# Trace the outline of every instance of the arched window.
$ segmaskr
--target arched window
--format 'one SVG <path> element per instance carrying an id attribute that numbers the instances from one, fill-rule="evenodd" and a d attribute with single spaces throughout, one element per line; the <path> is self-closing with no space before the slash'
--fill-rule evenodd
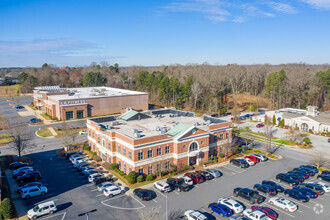
<path id="1" fill-rule="evenodd" d="M 194 142 L 190 144 L 189 148 L 189 152 L 193 151 L 198 150 L 198 146 L 196 142 Z"/>

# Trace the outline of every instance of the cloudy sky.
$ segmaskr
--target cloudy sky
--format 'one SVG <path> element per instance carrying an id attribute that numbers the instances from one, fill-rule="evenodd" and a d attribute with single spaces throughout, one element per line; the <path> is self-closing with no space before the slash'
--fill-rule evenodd
<path id="1" fill-rule="evenodd" d="M 299 62 L 315 64 L 330 63 L 330 0 L 287 0 L 278 1 L 260 0 L 256 1 L 240 0 L 130 0 L 122 1 L 108 0 L 0 0 L 0 67 L 18 67 L 33 66 L 38 67 L 45 63 L 54 64 L 58 66 L 67 66 L 88 65 L 93 61 L 97 62 L 106 61 L 111 64 L 118 62 L 120 66 L 141 65 L 160 65 L 198 63 L 222 64 L 235 63 L 242 64 L 269 63 L 273 64 Z"/>

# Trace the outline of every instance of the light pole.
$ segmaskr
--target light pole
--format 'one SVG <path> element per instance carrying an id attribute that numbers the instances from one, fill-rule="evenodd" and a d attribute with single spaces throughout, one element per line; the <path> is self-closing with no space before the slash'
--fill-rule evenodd
<path id="1" fill-rule="evenodd" d="M 168 220 L 168 191 L 166 191 L 166 220 Z"/>
<path id="2" fill-rule="evenodd" d="M 78 214 L 79 218 L 81 216 L 87 215 L 87 220 L 89 220 L 89 213 L 95 212 L 98 210 L 96 209 L 92 209 L 94 210 L 90 210 L 90 211 Z"/>

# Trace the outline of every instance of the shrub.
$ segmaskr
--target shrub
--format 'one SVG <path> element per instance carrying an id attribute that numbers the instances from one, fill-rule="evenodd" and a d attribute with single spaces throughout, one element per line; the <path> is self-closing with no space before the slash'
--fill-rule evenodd
<path id="1" fill-rule="evenodd" d="M 162 176 L 168 175 L 169 173 L 169 171 L 163 171 L 161 172 Z"/>
<path id="2" fill-rule="evenodd" d="M 116 163 L 112 163 L 111 165 L 110 163 L 110 168 L 111 170 L 115 170 L 119 168 L 119 165 Z"/>
<path id="3" fill-rule="evenodd" d="M 155 174 L 151 174 L 146 177 L 146 181 L 151 181 L 155 179 L 156 175 Z"/>
<path id="4" fill-rule="evenodd" d="M 92 155 L 92 159 L 97 162 L 101 162 L 102 160 L 99 156 L 95 155 Z"/>
<path id="5" fill-rule="evenodd" d="M 110 168 L 110 164 L 108 162 L 104 162 L 103 164 L 102 162 L 102 167 L 107 170 L 108 170 L 112 169 Z"/>
<path id="6" fill-rule="evenodd" d="M 212 161 L 212 157 L 210 156 L 209 155 L 208 161 Z"/>
<path id="7" fill-rule="evenodd" d="M 137 176 L 135 171 L 133 171 L 129 173 L 126 177 L 126 178 L 128 182 L 128 183 L 132 184 L 136 183 L 136 176 Z"/>
<path id="8" fill-rule="evenodd" d="M 178 171 L 178 173 L 180 173 L 184 172 L 188 170 L 193 170 L 194 169 L 193 166 L 187 166 L 180 168 Z"/>
<path id="9" fill-rule="evenodd" d="M 306 144 L 309 144 L 311 142 L 309 138 L 308 137 L 304 137 L 306 138 L 303 138 L 303 142 Z"/>
<path id="10" fill-rule="evenodd" d="M 118 173 L 122 176 L 127 175 L 122 171 L 120 169 Z"/>
<path id="11" fill-rule="evenodd" d="M 171 172 L 171 175 L 177 175 L 177 172 L 173 172 L 175 171 Z"/>
<path id="12" fill-rule="evenodd" d="M 218 158 L 216 157 L 214 157 L 213 162 L 216 163 L 218 162 Z"/>
<path id="13" fill-rule="evenodd" d="M 87 144 L 86 146 L 84 143 L 83 150 L 85 150 L 90 151 L 91 149 L 89 145 Z"/>
<path id="14" fill-rule="evenodd" d="M 63 157 L 61 158 L 65 157 L 66 151 L 64 150 L 58 150 L 57 153 L 58 157 Z"/>
<path id="15" fill-rule="evenodd" d="M 170 165 L 170 168 L 172 172 L 176 172 L 177 170 L 177 166 L 175 165 Z"/>
<path id="16" fill-rule="evenodd" d="M 156 173 L 155 171 L 155 174 L 157 177 L 161 175 L 160 174 L 158 170 Z"/>
<path id="17" fill-rule="evenodd" d="M 143 176 L 141 175 L 140 174 L 137 178 L 136 182 L 138 183 L 143 181 Z"/>
<path id="18" fill-rule="evenodd" d="M 210 164 L 214 162 L 214 160 L 209 160 L 211 161 L 200 162 L 199 165 L 202 166 Z"/>
<path id="19" fill-rule="evenodd" d="M 220 158 L 224 158 L 225 156 L 225 154 L 223 153 L 219 153 L 219 155 L 218 155 Z"/>
<path id="20" fill-rule="evenodd" d="M 10 219 L 15 217 L 15 207 L 11 199 L 9 198 L 5 198 L 0 204 L 0 211 L 2 215 L 3 218 L 6 219 Z"/>

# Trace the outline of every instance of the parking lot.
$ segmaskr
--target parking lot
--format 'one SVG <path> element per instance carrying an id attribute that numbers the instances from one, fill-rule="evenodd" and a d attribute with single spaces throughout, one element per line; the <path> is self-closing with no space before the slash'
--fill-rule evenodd
<path id="1" fill-rule="evenodd" d="M 153 199 L 149 201 L 142 201 L 129 192 L 123 195 L 118 195 L 111 198 L 105 197 L 102 192 L 98 191 L 96 186 L 88 182 L 86 177 L 76 170 L 68 160 L 56 157 L 54 151 L 38 153 L 29 156 L 33 159 L 35 169 L 41 170 L 42 176 L 41 180 L 48 188 L 49 192 L 43 197 L 39 197 L 24 201 L 28 210 L 38 203 L 46 201 L 54 200 L 59 208 L 57 212 L 50 216 L 45 216 L 39 219 L 79 219 L 78 214 L 87 211 L 97 208 L 97 212 L 91 214 L 92 219 L 137 219 L 137 213 L 159 207 L 161 212 L 165 213 L 166 199 L 166 194 L 160 192 L 156 190 L 151 186 L 150 188 L 153 192 Z M 219 178 L 213 179 L 197 185 L 187 192 L 181 192 L 173 191 L 168 193 L 169 211 L 179 210 L 183 213 L 189 209 L 195 209 L 205 213 L 211 219 L 226 219 L 213 213 L 207 208 L 209 203 L 216 202 L 219 198 L 228 197 L 235 199 L 242 203 L 245 207 L 250 208 L 250 204 L 242 198 L 237 198 L 233 196 L 233 189 L 237 187 L 243 187 L 252 188 L 254 184 L 259 183 L 263 180 L 275 180 L 275 175 L 281 172 L 285 172 L 307 162 L 286 158 L 278 161 L 270 160 L 266 162 L 261 162 L 247 169 L 243 169 L 230 165 L 221 166 L 219 169 L 224 175 Z M 288 213 L 281 209 L 268 203 L 269 197 L 260 205 L 269 207 L 276 211 L 279 215 L 279 219 L 328 219 L 330 212 L 326 207 L 330 207 L 330 194 L 327 193 L 306 203 L 299 202 L 291 198 L 299 207 L 297 211 L 292 213 Z M 287 184 L 281 183 L 284 188 L 291 188 Z M 280 193 L 279 196 L 288 197 Z M 312 181 L 315 177 L 308 180 Z"/>

